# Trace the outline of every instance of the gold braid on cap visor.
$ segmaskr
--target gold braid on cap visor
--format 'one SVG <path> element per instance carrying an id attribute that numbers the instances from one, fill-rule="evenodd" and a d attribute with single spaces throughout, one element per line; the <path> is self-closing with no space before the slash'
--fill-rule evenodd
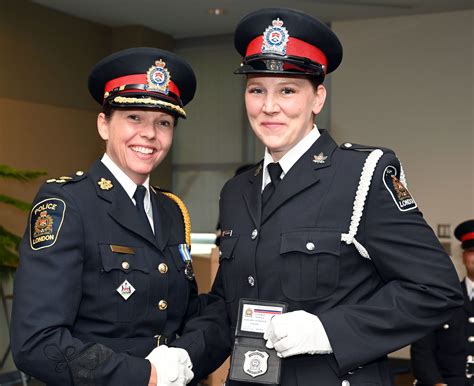
<path id="1" fill-rule="evenodd" d="M 176 111 L 184 117 L 186 117 L 186 113 L 183 108 L 177 105 L 164 101 L 151 98 L 138 98 L 132 97 L 117 96 L 112 101 L 121 104 L 146 104 L 160 106 Z"/>
<path id="2" fill-rule="evenodd" d="M 177 196 L 172 193 L 168 192 L 161 192 L 165 195 L 174 201 L 178 206 L 181 211 L 183 217 L 185 232 L 185 238 L 188 249 L 191 249 L 191 225 L 190 216 L 188 211 L 183 201 Z"/>

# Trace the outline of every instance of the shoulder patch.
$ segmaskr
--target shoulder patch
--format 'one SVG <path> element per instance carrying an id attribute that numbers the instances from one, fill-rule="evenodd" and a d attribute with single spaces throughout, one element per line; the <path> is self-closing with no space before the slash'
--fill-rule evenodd
<path id="1" fill-rule="evenodd" d="M 415 201 L 408 190 L 404 185 L 398 178 L 398 170 L 394 165 L 390 165 L 385 168 L 383 175 L 383 182 L 386 188 L 389 192 L 393 199 L 397 207 L 401 211 L 408 211 L 417 208 L 417 205 Z"/>
<path id="2" fill-rule="evenodd" d="M 66 204 L 63 200 L 56 198 L 48 198 L 36 204 L 32 209 L 30 215 L 30 245 L 33 250 L 37 250 L 53 246 L 59 237 L 59 233 L 63 222 L 66 209 Z"/>

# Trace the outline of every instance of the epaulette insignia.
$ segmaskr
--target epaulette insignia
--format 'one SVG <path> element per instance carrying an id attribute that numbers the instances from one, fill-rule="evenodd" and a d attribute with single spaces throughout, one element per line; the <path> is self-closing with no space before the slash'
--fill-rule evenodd
<path id="1" fill-rule="evenodd" d="M 84 172 L 82 171 L 77 171 L 74 176 L 63 176 L 56 178 L 49 179 L 45 182 L 48 183 L 54 183 L 63 184 L 67 182 L 73 182 L 81 180 L 84 176 Z"/>
<path id="2" fill-rule="evenodd" d="M 397 207 L 401 211 L 408 211 L 417 207 L 417 205 L 415 201 L 408 190 L 400 180 L 397 176 L 398 172 L 395 166 L 390 165 L 385 168 L 383 176 L 383 181 L 386 188 L 389 192 L 393 199 Z"/>
<path id="3" fill-rule="evenodd" d="M 189 213 L 183 201 L 177 196 L 170 192 L 165 191 L 161 190 L 161 193 L 168 197 L 176 203 L 181 211 L 183 218 L 185 234 L 185 239 L 188 249 L 191 249 L 191 223 Z"/>
<path id="4" fill-rule="evenodd" d="M 37 250 L 50 247 L 57 241 L 64 218 L 66 208 L 66 204 L 63 200 L 56 198 L 49 198 L 37 203 L 32 209 L 30 215 L 30 245 L 33 250 Z"/>

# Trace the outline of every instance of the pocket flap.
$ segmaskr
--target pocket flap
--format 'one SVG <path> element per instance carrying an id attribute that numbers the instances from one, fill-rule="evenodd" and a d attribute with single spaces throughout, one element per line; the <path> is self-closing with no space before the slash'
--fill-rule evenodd
<path id="1" fill-rule="evenodd" d="M 313 255 L 323 253 L 336 255 L 340 255 L 341 235 L 340 231 L 312 228 L 300 229 L 282 233 L 281 237 L 280 254 L 284 254 L 290 252 L 301 252 L 309 255 Z"/>
<path id="2" fill-rule="evenodd" d="M 225 259 L 229 259 L 233 258 L 233 252 L 237 241 L 239 237 L 240 236 L 233 235 L 235 236 L 227 237 L 222 237 L 220 241 L 219 250 L 219 260 Z"/>
<path id="3" fill-rule="evenodd" d="M 149 273 L 149 265 L 142 247 L 132 247 L 134 254 L 128 254 L 122 252 L 118 253 L 111 250 L 110 244 L 101 244 L 99 245 L 103 268 L 107 272 L 109 272 L 116 269 L 126 273 L 136 270 L 146 273 Z"/>

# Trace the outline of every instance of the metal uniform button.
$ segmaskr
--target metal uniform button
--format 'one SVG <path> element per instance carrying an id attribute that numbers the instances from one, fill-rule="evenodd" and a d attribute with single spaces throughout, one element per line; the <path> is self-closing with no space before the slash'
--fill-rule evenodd
<path id="1" fill-rule="evenodd" d="M 75 174 L 78 176 L 81 176 L 85 173 L 83 171 L 79 170 L 78 172 L 77 170 Z"/>
<path id="2" fill-rule="evenodd" d="M 249 285 L 253 287 L 255 284 L 255 280 L 253 276 L 249 276 L 248 279 L 248 281 Z"/>
<path id="3" fill-rule="evenodd" d="M 473 341 L 474 343 L 474 336 L 469 336 L 468 338 L 468 342 L 472 343 Z"/>
<path id="4" fill-rule="evenodd" d="M 159 310 L 164 311 L 162 310 L 166 310 L 168 306 L 167 301 L 163 300 L 160 300 L 158 304 L 158 306 Z"/>
<path id="5" fill-rule="evenodd" d="M 167 264 L 163 263 L 160 263 L 158 267 L 158 271 L 162 274 L 164 274 L 168 272 L 168 268 Z"/>
<path id="6" fill-rule="evenodd" d="M 444 328 L 445 330 L 450 328 L 449 324 L 444 324 L 443 326 L 443 330 Z"/>
<path id="7" fill-rule="evenodd" d="M 307 250 L 312 251 L 315 249 L 315 244 L 312 242 L 308 242 L 306 245 Z"/>
<path id="8" fill-rule="evenodd" d="M 345 142 L 344 147 L 349 148 L 351 148 L 353 145 L 350 143 L 346 143 Z M 347 385 L 342 385 L 345 386 Z"/>
<path id="9" fill-rule="evenodd" d="M 121 263 L 123 269 L 128 270 L 130 268 L 130 264 L 126 261 L 123 261 L 122 264 Z"/>
<path id="10" fill-rule="evenodd" d="M 350 386 L 350 382 L 347 380 L 343 380 L 341 384 L 341 386 Z"/>
<path id="11" fill-rule="evenodd" d="M 251 236 L 252 240 L 256 239 L 258 235 L 258 230 L 256 229 L 255 228 L 252 232 Z"/>
<path id="12" fill-rule="evenodd" d="M 222 251 L 220 249 L 219 253 L 219 256 L 222 257 Z"/>
<path id="13" fill-rule="evenodd" d="M 468 321 L 470 322 L 468 323 L 474 323 L 474 317 L 469 317 Z"/>

